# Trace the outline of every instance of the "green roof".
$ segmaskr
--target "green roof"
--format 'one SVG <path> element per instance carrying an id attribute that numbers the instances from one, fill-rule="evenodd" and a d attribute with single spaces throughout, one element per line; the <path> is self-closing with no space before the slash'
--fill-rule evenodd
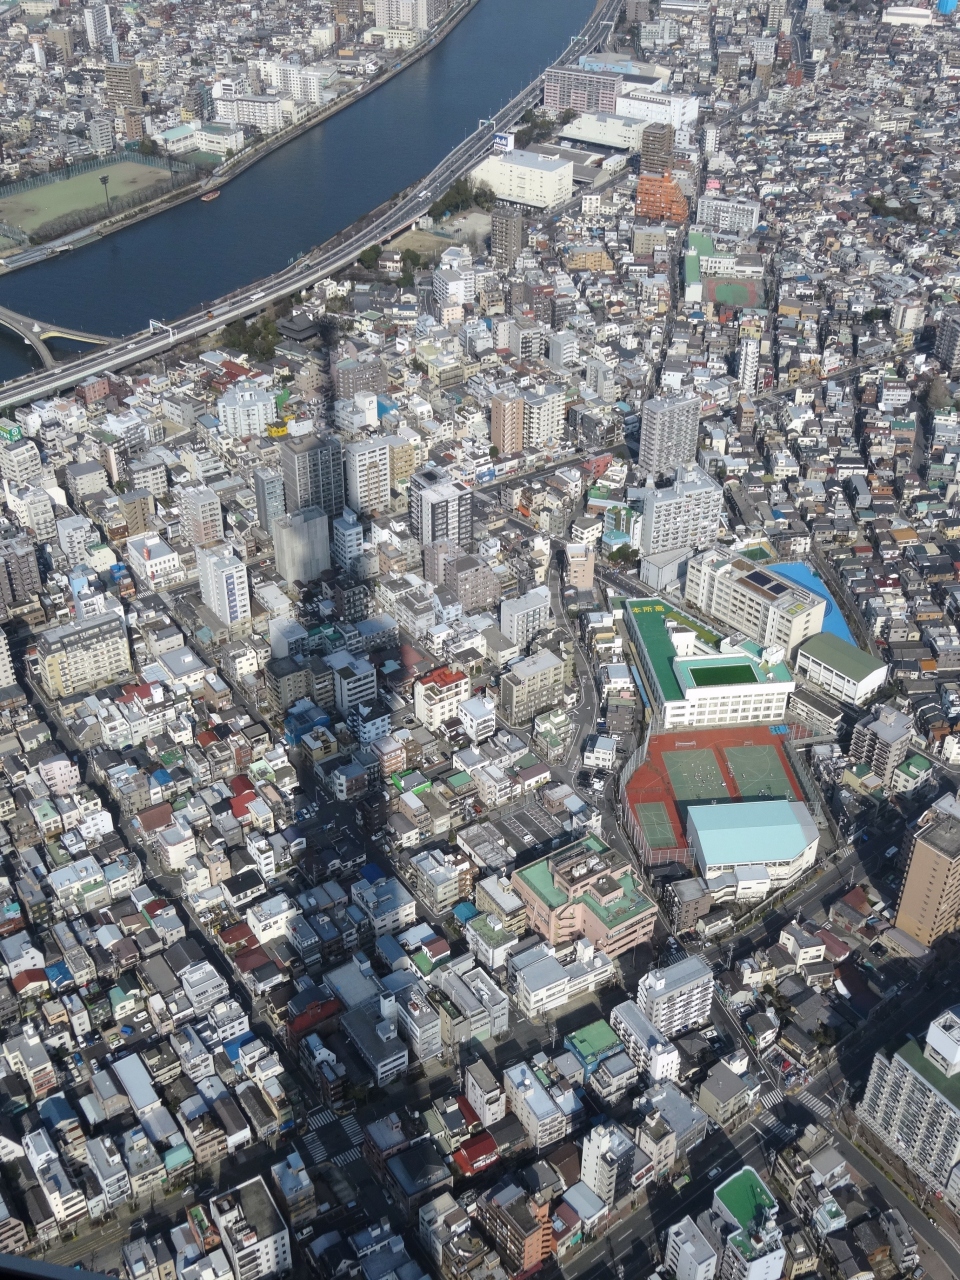
<path id="1" fill-rule="evenodd" d="M 716 1188 L 715 1195 L 746 1232 L 753 1228 L 765 1215 L 765 1211 L 776 1208 L 776 1200 L 752 1167 L 746 1166 L 733 1175 Z"/>
<path id="2" fill-rule="evenodd" d="M 800 651 L 837 671 L 842 675 L 858 682 L 864 680 L 886 665 L 876 658 L 837 636 L 826 632 L 822 632 L 806 640 L 800 647 Z"/>
<path id="3" fill-rule="evenodd" d="M 621 1042 L 605 1020 L 600 1019 L 567 1035 L 565 1041 L 574 1052 L 585 1062 L 598 1061 L 603 1055 L 607 1055 L 621 1046 Z"/>
<path id="4" fill-rule="evenodd" d="M 544 902 L 548 907 L 555 908 L 564 905 L 567 901 L 567 895 L 555 887 L 552 874 L 549 867 L 547 857 L 529 865 L 516 873 Z"/>
<path id="5" fill-rule="evenodd" d="M 933 1088 L 954 1108 L 960 1109 L 960 1075 L 948 1078 L 928 1059 L 923 1054 L 922 1048 L 916 1040 L 909 1039 L 896 1051 L 896 1055 L 917 1075 L 925 1081 Z"/>

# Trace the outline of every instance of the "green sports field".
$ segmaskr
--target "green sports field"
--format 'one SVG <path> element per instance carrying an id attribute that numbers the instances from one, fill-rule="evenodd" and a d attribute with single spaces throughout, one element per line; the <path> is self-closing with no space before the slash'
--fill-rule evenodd
<path id="1" fill-rule="evenodd" d="M 723 753 L 741 796 L 745 799 L 769 798 L 795 800 L 794 793 L 775 746 L 770 745 L 723 748 Z"/>
<path id="2" fill-rule="evenodd" d="M 108 190 L 111 198 L 130 195 L 164 181 L 170 182 L 170 174 L 163 169 L 130 161 L 121 161 L 95 170 L 0 199 L 0 220 L 21 228 L 29 234 L 55 219 L 76 211 L 102 206 L 106 217 L 104 190 L 99 177 L 109 174 L 110 180 Z"/>

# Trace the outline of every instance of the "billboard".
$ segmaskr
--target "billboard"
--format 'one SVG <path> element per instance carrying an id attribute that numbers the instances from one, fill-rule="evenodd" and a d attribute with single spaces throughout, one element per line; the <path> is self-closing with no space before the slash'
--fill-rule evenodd
<path id="1" fill-rule="evenodd" d="M 22 437 L 22 432 L 21 427 L 7 419 L 0 419 L 0 441 L 5 442 L 14 442 L 19 441 Z"/>
<path id="2" fill-rule="evenodd" d="M 493 144 L 495 152 L 504 152 L 514 150 L 514 133 L 510 132 L 502 132 L 494 134 L 494 140 Z"/>

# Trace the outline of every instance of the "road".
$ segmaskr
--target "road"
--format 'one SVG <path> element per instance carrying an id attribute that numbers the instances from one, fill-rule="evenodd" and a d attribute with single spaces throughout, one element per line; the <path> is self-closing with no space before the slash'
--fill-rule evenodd
<path id="1" fill-rule="evenodd" d="M 453 150 L 429 175 L 385 211 L 345 231 L 277 273 L 208 304 L 170 324 L 153 321 L 147 331 L 122 339 L 105 349 L 52 369 L 33 372 L 4 384 L 0 392 L 0 409 L 12 407 L 53 393 L 96 373 L 116 370 L 153 357 L 181 343 L 196 339 L 314 284 L 355 261 L 364 248 L 387 241 L 415 223 L 439 195 L 470 171 L 491 147 L 494 134 L 512 125 L 525 111 L 540 102 L 542 91 L 542 75 Z M 605 0 L 554 66 L 567 65 L 602 42 L 607 28 L 615 22 L 623 0 Z"/>

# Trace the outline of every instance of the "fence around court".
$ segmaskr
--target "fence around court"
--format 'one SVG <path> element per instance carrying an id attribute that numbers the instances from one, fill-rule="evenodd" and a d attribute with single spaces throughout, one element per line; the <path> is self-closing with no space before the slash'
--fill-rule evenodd
<path id="1" fill-rule="evenodd" d="M 88 173 L 104 169 L 120 163 L 130 162 L 165 171 L 175 179 L 180 176 L 192 179 L 195 171 L 191 165 L 166 157 L 158 157 L 125 151 L 116 152 L 101 158 L 81 161 L 13 183 L 0 185 L 0 200 Z"/>

